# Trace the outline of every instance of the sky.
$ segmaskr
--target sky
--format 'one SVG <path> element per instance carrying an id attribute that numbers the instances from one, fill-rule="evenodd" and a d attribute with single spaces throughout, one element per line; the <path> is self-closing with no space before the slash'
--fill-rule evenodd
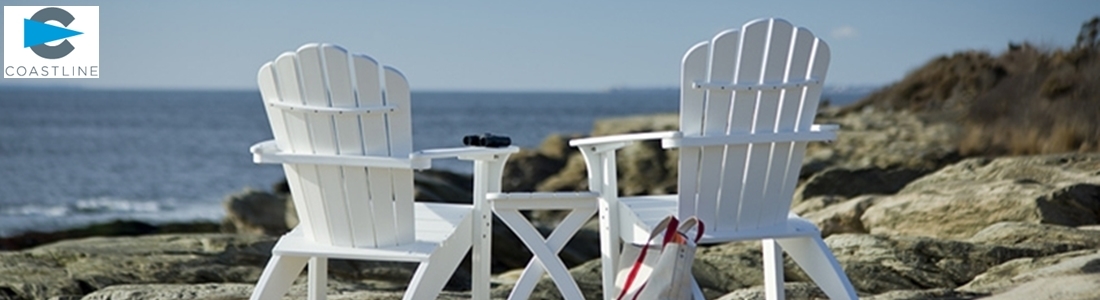
<path id="1" fill-rule="evenodd" d="M 822 37 L 833 51 L 827 86 L 879 85 L 891 83 L 933 58 L 963 50 L 1003 51 L 1009 42 L 1027 41 L 1049 47 L 1070 47 L 1083 21 L 1100 14 L 1100 0 L 1014 1 L 570 1 L 140 1 L 31 1 L 5 0 L 2 5 L 98 5 L 100 9 L 100 79 L 0 79 L 0 86 L 57 84 L 116 89 L 255 89 L 257 68 L 282 53 L 311 42 L 334 43 L 402 70 L 414 90 L 451 91 L 598 91 L 613 88 L 674 88 L 678 83 L 680 58 L 689 47 L 718 33 L 761 17 L 781 17 Z"/>

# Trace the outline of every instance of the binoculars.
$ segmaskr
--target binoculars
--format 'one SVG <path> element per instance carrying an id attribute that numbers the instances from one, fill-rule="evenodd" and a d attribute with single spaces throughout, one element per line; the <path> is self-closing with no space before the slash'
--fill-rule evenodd
<path id="1" fill-rule="evenodd" d="M 510 146 L 511 142 L 510 138 L 506 136 L 501 136 L 493 135 L 489 133 L 478 135 L 468 135 L 463 138 L 463 144 L 467 146 L 476 146 L 494 148 L 500 148 Z"/>

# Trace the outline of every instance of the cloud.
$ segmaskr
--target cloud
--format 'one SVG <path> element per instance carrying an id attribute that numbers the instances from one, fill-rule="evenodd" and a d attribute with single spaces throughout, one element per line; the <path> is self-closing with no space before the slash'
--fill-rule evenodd
<path id="1" fill-rule="evenodd" d="M 850 25 L 846 25 L 836 28 L 831 31 L 831 36 L 836 39 L 849 39 L 858 37 L 859 33 L 856 28 Z"/>

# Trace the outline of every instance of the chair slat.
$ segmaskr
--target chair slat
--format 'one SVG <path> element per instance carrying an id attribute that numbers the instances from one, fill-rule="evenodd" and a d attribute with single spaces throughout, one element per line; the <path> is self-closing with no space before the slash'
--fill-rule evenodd
<path id="1" fill-rule="evenodd" d="M 347 225 L 350 236 L 351 245 L 355 247 L 376 247 L 374 228 L 372 220 L 362 216 L 369 216 L 371 212 L 366 168 L 358 167 L 341 167 L 340 172 L 342 176 L 342 187 L 345 192 L 344 205 L 347 209 L 348 221 Z M 337 108 L 348 108 L 367 107 L 375 105 L 362 106 L 358 103 L 355 96 L 355 91 L 352 79 L 353 73 L 350 67 L 349 54 L 345 49 L 329 44 L 323 44 L 320 50 L 324 63 L 331 106 Z M 362 137 L 360 121 L 365 116 L 355 115 L 333 115 L 337 144 L 337 151 L 344 155 L 361 155 L 365 154 Z"/>
<path id="2" fill-rule="evenodd" d="M 785 142 L 776 144 L 773 153 L 773 161 L 769 177 L 769 183 L 778 181 L 778 184 L 769 184 L 768 198 L 781 202 L 762 214 L 765 218 L 776 219 L 786 218 L 796 181 L 790 179 L 789 177 L 797 178 L 802 163 L 791 163 L 795 142 Z M 816 39 L 811 32 L 803 28 L 797 28 L 792 39 L 789 62 L 785 78 L 786 82 L 800 81 L 808 77 L 811 50 Z M 776 131 L 781 132 L 795 131 L 802 104 L 802 97 L 808 87 L 788 88 L 784 91 Z"/>
<path id="3" fill-rule="evenodd" d="M 397 157 L 407 157 L 412 151 L 412 143 L 411 112 L 408 108 L 410 104 L 410 93 L 408 84 L 404 75 L 394 68 L 385 67 L 383 72 L 385 85 L 385 100 L 386 104 L 404 108 L 388 115 L 388 123 L 390 135 L 390 143 L 391 155 Z"/>
<path id="4" fill-rule="evenodd" d="M 281 91 L 279 87 L 280 83 L 276 78 L 275 63 L 269 62 L 262 66 L 258 75 L 258 82 L 262 98 L 265 103 L 280 103 L 290 97 L 282 97 L 280 94 Z M 285 113 L 279 109 L 265 105 L 266 112 L 278 147 L 282 149 L 292 149 L 287 124 L 284 117 Z M 284 165 L 284 171 L 289 185 L 292 189 L 301 193 L 301 184 L 295 167 Z M 298 216 L 302 225 L 302 230 L 310 233 L 309 236 L 312 237 L 313 228 L 310 224 L 310 218 L 308 214 L 299 212 Z M 302 199 L 294 199 L 296 207 L 306 207 Z M 295 80 L 294 85 L 298 85 Z"/>
<path id="5" fill-rule="evenodd" d="M 798 130 L 808 130 L 813 126 L 814 118 L 816 115 L 823 87 L 820 85 L 806 87 L 799 118 L 797 125 Z M 814 39 L 811 55 L 809 76 L 824 80 L 826 75 L 830 59 L 830 51 L 828 45 L 819 39 Z M 796 142 L 792 147 L 790 165 L 788 169 L 788 173 L 798 172 L 797 168 L 801 167 L 805 152 L 806 142 Z M 779 198 L 790 202 L 794 192 L 794 188 L 786 188 L 783 195 Z M 784 184 L 785 187 L 794 187 L 797 182 L 797 176 L 788 176 L 787 180 Z"/>
<path id="6" fill-rule="evenodd" d="M 347 204 L 347 198 L 342 185 L 343 180 L 340 167 L 334 166 L 316 166 L 318 185 L 321 195 L 315 202 L 320 202 L 319 208 L 323 211 L 332 239 L 331 244 L 338 246 L 352 246 L 350 223 Z M 332 107 L 327 86 L 321 52 L 321 44 L 308 44 L 297 49 L 299 66 L 300 82 L 304 104 L 313 106 L 326 107 Z M 315 154 L 339 154 L 334 121 L 334 116 L 328 115 L 312 114 L 307 117 L 307 123 L 310 129 L 310 138 Z"/>
<path id="7" fill-rule="evenodd" d="M 745 208 L 745 204 L 756 205 L 742 201 L 748 152 L 748 145 L 729 145 L 726 150 L 724 157 L 725 165 L 722 176 L 723 180 L 718 209 L 719 217 L 717 222 L 713 222 L 715 230 L 722 230 L 726 228 L 740 228 L 741 218 L 756 212 L 754 207 Z M 757 20 L 746 24 L 742 27 L 741 40 L 741 50 L 739 54 L 736 75 L 732 81 L 736 84 L 750 84 L 759 83 L 761 77 L 764 57 L 768 38 L 769 21 L 765 20 Z M 728 113 L 728 124 L 727 133 L 751 133 L 759 93 L 755 91 L 748 92 L 736 91 L 731 109 Z"/>
<path id="8" fill-rule="evenodd" d="M 699 162 L 699 172 L 695 175 L 699 184 L 698 197 L 696 202 L 698 218 L 708 223 L 714 224 L 719 215 L 717 208 L 718 204 L 719 194 L 722 188 L 722 175 L 725 146 L 714 146 L 710 147 L 702 147 Z M 740 36 L 739 31 L 725 31 L 718 34 L 711 42 L 708 81 L 733 81 L 739 50 Z M 727 133 L 730 102 L 732 91 L 708 91 L 703 117 L 703 136 L 722 135 Z"/>
<path id="9" fill-rule="evenodd" d="M 312 229 L 305 232 L 306 237 L 321 243 L 331 244 L 332 240 L 330 231 L 327 225 L 328 220 L 324 213 L 323 205 L 317 201 L 312 201 L 308 199 L 320 199 L 321 195 L 317 170 L 314 165 L 302 164 L 283 165 L 288 177 L 294 180 L 288 180 L 293 193 L 296 189 L 302 197 L 294 197 L 295 205 L 301 210 L 298 214 L 301 222 L 309 222 L 310 226 L 304 229 Z M 302 92 L 300 88 L 298 61 L 296 53 L 285 53 L 277 58 L 275 62 L 275 77 L 278 83 L 280 99 L 283 103 L 304 104 Z M 287 129 L 289 147 L 285 149 L 293 153 L 314 154 L 314 148 L 310 140 L 311 131 L 309 119 L 306 112 L 298 112 L 282 111 Z"/>
<path id="10" fill-rule="evenodd" d="M 679 188 L 678 217 L 683 218 L 699 213 L 696 205 L 697 197 L 699 162 L 702 148 L 694 147 L 681 149 L 680 154 L 681 158 L 678 167 L 679 174 L 686 174 L 679 177 Z M 680 124 L 681 132 L 687 136 L 702 136 L 702 118 L 698 117 L 703 115 L 707 91 L 695 89 L 681 89 L 681 113 Z M 692 47 L 683 58 L 681 74 L 681 84 L 688 84 L 702 78 L 707 78 L 707 65 L 709 58 L 710 42 L 701 42 Z"/>
<path id="11" fill-rule="evenodd" d="M 392 170 L 393 180 L 394 208 L 397 213 L 395 227 L 400 242 L 410 242 L 414 239 L 415 231 L 411 216 L 414 195 L 413 180 L 413 174 L 411 170 Z M 407 157 L 412 151 L 412 138 L 411 117 L 409 109 L 403 109 L 387 115 L 390 137 L 390 148 L 393 156 L 402 156 Z M 385 100 L 388 105 L 394 105 L 400 107 L 410 107 L 410 93 L 407 81 L 404 75 L 397 70 L 386 66 L 383 70 L 385 82 Z"/>
<path id="12" fill-rule="evenodd" d="M 771 218 L 771 214 L 764 213 L 773 211 L 775 206 L 780 204 L 768 197 L 769 186 L 774 185 L 781 186 L 784 179 L 772 176 L 773 152 L 775 143 L 751 143 L 746 170 L 746 187 L 742 197 L 744 202 L 741 209 L 748 209 L 749 213 L 740 215 L 741 228 L 752 229 L 771 226 L 783 220 Z M 793 32 L 793 26 L 785 21 L 773 18 L 770 25 L 762 75 L 759 80 L 760 84 L 780 83 L 784 80 L 789 56 L 790 42 Z M 751 132 L 755 135 L 774 134 L 779 111 L 781 90 L 759 90 L 755 118 Z"/>
<path id="13" fill-rule="evenodd" d="M 355 219 L 367 219 L 368 225 L 364 225 L 363 230 L 368 234 L 375 245 L 382 245 L 396 242 L 396 238 L 384 238 L 379 241 L 378 236 L 394 233 L 392 223 L 382 224 L 376 220 L 386 217 L 392 209 L 392 177 L 389 169 L 377 168 L 366 169 L 367 179 L 363 184 L 368 190 L 368 194 L 364 199 L 368 202 L 362 215 L 354 216 Z M 377 61 L 367 55 L 353 55 L 352 64 L 355 74 L 356 100 L 360 106 L 380 106 L 384 105 L 381 86 L 380 67 Z M 360 122 L 362 139 L 365 153 L 369 155 L 384 156 L 390 156 L 386 124 L 386 118 L 361 118 Z"/>

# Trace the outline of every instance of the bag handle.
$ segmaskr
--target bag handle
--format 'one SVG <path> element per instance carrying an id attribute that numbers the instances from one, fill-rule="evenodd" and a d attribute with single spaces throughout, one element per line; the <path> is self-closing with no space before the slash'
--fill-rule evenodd
<path id="1" fill-rule="evenodd" d="M 684 220 L 679 226 L 677 230 L 680 234 L 683 234 L 686 238 L 688 231 L 697 225 L 695 238 L 693 242 L 698 243 L 703 236 L 705 230 L 705 226 L 703 221 L 694 216 L 692 216 Z"/>
<path id="2" fill-rule="evenodd" d="M 631 270 L 628 275 L 623 288 L 617 298 L 619 300 L 623 299 L 629 289 L 633 284 L 642 265 L 649 249 L 657 235 L 663 233 L 664 235 L 662 243 L 662 248 L 671 241 L 673 237 L 677 234 L 677 230 L 681 227 L 679 220 L 674 216 L 670 215 L 663 219 L 652 231 L 645 245 L 641 250 L 639 255 L 632 266 Z"/>

